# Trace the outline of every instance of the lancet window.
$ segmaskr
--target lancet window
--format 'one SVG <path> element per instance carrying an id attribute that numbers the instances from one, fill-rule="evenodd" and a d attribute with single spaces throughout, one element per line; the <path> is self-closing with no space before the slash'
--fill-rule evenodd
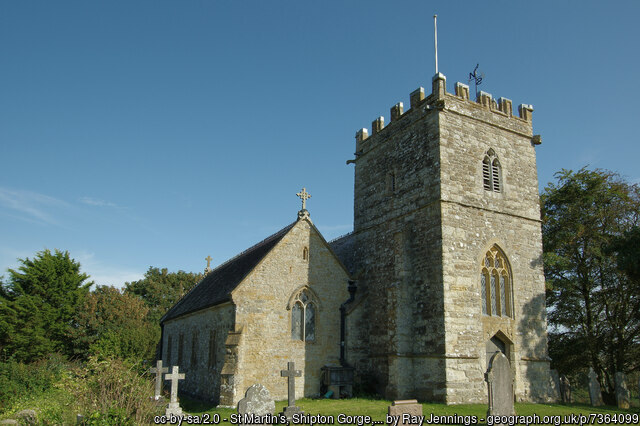
<path id="1" fill-rule="evenodd" d="M 292 298 L 289 304 L 291 311 L 291 336 L 293 340 L 310 341 L 315 341 L 315 331 L 316 315 L 318 307 L 318 303 L 316 299 L 309 289 L 303 288 L 296 293 Z"/>
<path id="2" fill-rule="evenodd" d="M 481 267 L 480 282 L 482 302 L 482 312 L 484 315 L 493 316 L 512 317 L 513 313 L 512 306 L 512 287 L 511 276 L 506 256 L 495 244 L 485 255 L 482 261 Z"/>

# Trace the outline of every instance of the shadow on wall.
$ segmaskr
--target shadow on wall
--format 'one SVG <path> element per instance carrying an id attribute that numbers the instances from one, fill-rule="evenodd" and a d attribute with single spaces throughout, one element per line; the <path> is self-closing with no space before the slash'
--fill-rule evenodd
<path id="1" fill-rule="evenodd" d="M 522 343 L 520 353 L 521 357 L 527 360 L 525 364 L 524 378 L 528 381 L 529 385 L 525 398 L 535 402 L 547 402 L 557 398 L 553 393 L 550 385 L 551 381 L 549 366 L 550 359 L 547 350 L 545 294 L 538 294 L 523 306 L 522 315 L 517 327 L 519 333 L 522 337 Z"/>
<path id="2" fill-rule="evenodd" d="M 531 268 L 536 269 L 539 267 L 543 267 L 544 266 L 542 254 L 541 254 L 533 260 L 530 263 Z"/>

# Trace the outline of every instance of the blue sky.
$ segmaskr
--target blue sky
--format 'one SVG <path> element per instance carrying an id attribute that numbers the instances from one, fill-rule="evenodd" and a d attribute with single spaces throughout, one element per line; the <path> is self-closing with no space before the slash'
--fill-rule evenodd
<path id="1" fill-rule="evenodd" d="M 533 104 L 534 133 L 542 135 L 543 144 L 537 147 L 540 184 L 542 189 L 561 168 L 599 167 L 616 171 L 632 182 L 640 182 L 637 103 L 640 98 L 638 53 L 640 2 L 552 1 L 521 2 L 341 1 L 151 1 L 2 1 L 0 7 L 0 276 L 18 265 L 16 258 L 31 257 L 43 248 L 68 250 L 98 284 L 117 285 L 140 278 L 151 265 L 172 270 L 201 271 L 209 254 L 215 266 L 293 221 L 301 203 L 295 195 L 304 185 L 313 196 L 307 203 L 313 221 L 328 240 L 353 229 L 353 166 L 344 164 L 354 153 L 354 133 L 382 114 L 389 121 L 389 108 L 400 100 L 408 106 L 409 93 L 421 85 L 429 90 L 434 68 L 432 14 L 438 13 L 439 70 L 447 76 L 447 90 L 452 92 L 456 81 L 466 82 L 477 62 L 485 77 L 480 89 L 518 104 Z"/>

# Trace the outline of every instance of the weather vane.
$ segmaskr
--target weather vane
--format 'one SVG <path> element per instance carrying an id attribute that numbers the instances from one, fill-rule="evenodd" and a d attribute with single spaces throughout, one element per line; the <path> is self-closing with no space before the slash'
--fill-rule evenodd
<path id="1" fill-rule="evenodd" d="M 470 83 L 473 79 L 475 83 L 475 85 L 476 99 L 478 96 L 478 85 L 480 85 L 481 84 L 484 77 L 484 73 L 478 73 L 478 70 L 479 64 L 477 64 L 472 73 L 469 73 L 469 77 L 468 82 Z"/>

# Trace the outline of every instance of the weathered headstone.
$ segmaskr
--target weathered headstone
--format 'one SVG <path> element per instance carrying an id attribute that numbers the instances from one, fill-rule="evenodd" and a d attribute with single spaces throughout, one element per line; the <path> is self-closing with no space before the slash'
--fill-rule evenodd
<path id="1" fill-rule="evenodd" d="M 20 410 L 16 415 L 19 422 L 19 423 L 27 425 L 34 425 L 38 424 L 37 414 L 35 410 L 31 409 Z"/>
<path id="2" fill-rule="evenodd" d="M 241 422 L 245 424 L 245 418 L 247 423 L 255 424 L 272 424 L 267 417 L 266 421 L 259 420 L 257 417 L 267 416 L 268 417 L 273 416 L 275 409 L 275 403 L 267 388 L 260 384 L 255 384 L 250 386 L 245 393 L 245 397 L 238 402 L 237 408 L 238 414 L 242 415 Z M 250 416 L 250 419 L 246 419 L 246 416 Z"/>
<path id="3" fill-rule="evenodd" d="M 496 352 L 491 358 L 487 372 L 485 374 L 485 380 L 488 385 L 488 416 L 502 416 L 515 415 L 514 404 L 513 377 L 509 361 L 502 352 Z"/>
<path id="4" fill-rule="evenodd" d="M 162 376 L 164 373 L 168 373 L 168 368 L 162 366 L 162 360 L 157 360 L 156 367 L 150 368 L 150 372 L 155 375 L 155 392 L 154 399 L 159 400 L 162 394 L 162 385 L 163 383 Z"/>
<path id="5" fill-rule="evenodd" d="M 287 370 L 281 370 L 281 377 L 287 377 L 288 381 L 288 404 L 283 410 L 283 414 L 288 418 L 286 419 L 291 419 L 294 414 L 298 413 L 302 413 L 300 407 L 295 406 L 295 377 L 300 377 L 302 374 L 300 370 L 295 370 L 295 362 L 288 362 L 288 366 Z"/>
<path id="6" fill-rule="evenodd" d="M 572 401 L 571 390 L 571 385 L 569 379 L 564 375 L 563 374 L 560 378 L 560 385 L 562 402 L 565 403 L 571 403 Z"/>
<path id="7" fill-rule="evenodd" d="M 592 407 L 593 406 L 600 406 L 604 405 L 602 397 L 601 389 L 600 385 L 598 381 L 597 375 L 591 367 L 588 374 L 589 380 L 589 394 Z"/>
<path id="8" fill-rule="evenodd" d="M 561 400 L 561 388 L 559 374 L 557 370 L 553 369 L 550 372 L 550 384 L 551 400 L 556 401 Z"/>
<path id="9" fill-rule="evenodd" d="M 179 366 L 172 366 L 172 373 L 165 376 L 165 380 L 171 380 L 171 386 L 170 401 L 164 413 L 168 416 L 172 415 L 177 416 L 182 416 L 183 413 L 178 401 L 178 381 L 185 378 L 185 374 L 179 374 Z"/>
<path id="10" fill-rule="evenodd" d="M 618 408 L 623 409 L 630 409 L 630 394 L 626 382 L 626 377 L 624 373 L 620 372 L 616 372 L 615 377 L 615 391 Z"/>
<path id="11" fill-rule="evenodd" d="M 392 405 L 388 407 L 388 415 L 393 419 L 391 423 L 396 425 L 413 424 L 419 424 L 423 414 L 422 405 L 417 402 L 414 398 L 413 400 L 401 400 L 393 401 Z M 386 421 L 389 422 L 390 419 Z"/>

